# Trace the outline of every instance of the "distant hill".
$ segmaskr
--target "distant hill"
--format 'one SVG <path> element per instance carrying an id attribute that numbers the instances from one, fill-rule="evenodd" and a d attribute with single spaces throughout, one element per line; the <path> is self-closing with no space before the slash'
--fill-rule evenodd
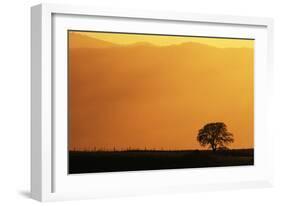
<path id="1" fill-rule="evenodd" d="M 106 41 L 100 40 L 90 37 L 89 36 L 77 33 L 70 32 L 69 34 L 69 38 L 71 38 L 71 41 L 69 41 L 69 47 L 72 48 L 109 48 L 111 47 L 118 46 L 114 44 Z"/>

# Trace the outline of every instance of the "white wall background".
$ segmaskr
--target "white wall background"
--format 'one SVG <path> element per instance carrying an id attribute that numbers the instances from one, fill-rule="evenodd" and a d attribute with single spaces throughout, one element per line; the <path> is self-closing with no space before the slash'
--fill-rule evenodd
<path id="1" fill-rule="evenodd" d="M 30 58 L 30 6 L 47 1 L 25 0 L 9 0 L 1 2 L 0 13 L 0 100 L 0 205 L 35 205 L 39 203 L 29 198 L 30 166 Z M 167 0 L 74 0 L 48 1 L 48 2 L 77 4 L 112 7 L 117 8 L 131 8 L 143 10 L 167 11 L 172 11 L 213 14 L 221 14 L 249 16 L 262 16 L 274 18 L 275 22 L 274 40 L 275 78 L 275 83 L 274 100 L 271 108 L 272 118 L 271 122 L 275 139 L 275 177 L 276 187 L 269 189 L 258 189 L 231 191 L 220 191 L 170 195 L 162 195 L 91 200 L 68 202 L 48 203 L 46 204 L 73 205 L 81 204 L 84 205 L 120 205 L 124 206 L 129 205 L 226 205 L 280 205 L 281 201 L 281 186 L 280 182 L 281 166 L 281 119 L 281 65 L 280 61 L 281 57 L 281 11 L 280 13 L 281 3 L 277 0 L 234 0 L 230 1 L 222 0 Z"/>

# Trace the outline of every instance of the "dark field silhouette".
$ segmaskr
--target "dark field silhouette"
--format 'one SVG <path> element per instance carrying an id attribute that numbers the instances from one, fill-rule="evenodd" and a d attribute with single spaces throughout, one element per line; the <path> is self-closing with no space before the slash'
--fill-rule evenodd
<path id="1" fill-rule="evenodd" d="M 191 150 L 173 151 L 151 150 L 139 150 L 117 151 L 96 151 L 92 152 L 72 151 L 69 152 L 69 174 L 106 172 L 125 171 L 152 170 L 167 169 L 192 168 L 213 167 L 231 166 L 254 165 L 254 149 L 235 149 L 233 150 L 223 150 L 214 152 L 210 150 Z"/>

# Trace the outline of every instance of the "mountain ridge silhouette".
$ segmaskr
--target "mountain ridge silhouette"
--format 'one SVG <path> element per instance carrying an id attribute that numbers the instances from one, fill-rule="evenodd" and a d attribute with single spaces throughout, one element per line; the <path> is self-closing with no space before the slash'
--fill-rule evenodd
<path id="1" fill-rule="evenodd" d="M 213 46 L 208 44 L 201 43 L 188 41 L 186 42 L 176 44 L 164 45 L 157 45 L 149 42 L 143 41 L 138 42 L 130 44 L 122 44 L 114 43 L 89 36 L 85 34 L 86 35 L 75 33 L 70 33 L 69 39 L 70 38 L 71 38 L 71 42 L 69 42 L 69 48 L 71 49 L 84 48 L 98 48 L 102 49 L 120 47 L 128 48 L 139 47 L 149 47 L 166 48 L 183 47 L 198 46 L 214 48 L 219 49 L 251 49 L 253 48 L 241 47 L 225 47 L 225 48 Z"/>

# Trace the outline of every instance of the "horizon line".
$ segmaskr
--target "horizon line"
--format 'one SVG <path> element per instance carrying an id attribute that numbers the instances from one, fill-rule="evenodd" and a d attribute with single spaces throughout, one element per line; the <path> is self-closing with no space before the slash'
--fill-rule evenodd
<path id="1" fill-rule="evenodd" d="M 156 151 L 154 152 L 161 151 L 161 152 L 164 151 L 176 152 L 181 151 L 212 151 L 212 149 L 176 149 L 172 150 L 168 149 L 134 149 L 118 150 L 119 149 L 113 150 L 99 150 L 101 149 L 93 150 L 70 150 L 69 148 L 68 152 L 122 152 L 139 151 Z M 254 148 L 229 148 L 224 151 L 233 150 L 248 150 L 253 149 L 254 151 Z"/>

